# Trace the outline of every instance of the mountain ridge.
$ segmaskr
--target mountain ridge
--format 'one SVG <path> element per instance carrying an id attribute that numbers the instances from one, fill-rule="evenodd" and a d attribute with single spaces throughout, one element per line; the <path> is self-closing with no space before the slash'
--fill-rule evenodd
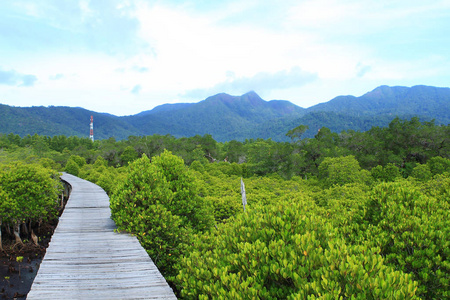
<path id="1" fill-rule="evenodd" d="M 38 106 L 22 108 L 0 104 L 0 133 L 13 133 L 21 135 L 33 134 L 50 135 L 67 135 L 88 136 L 88 127 L 90 115 L 94 115 L 94 130 L 96 138 L 103 139 L 113 136 L 118 139 L 124 139 L 131 135 L 171 134 L 176 137 L 210 134 L 218 141 L 270 138 L 277 141 L 288 141 L 285 132 L 301 124 L 311 127 L 305 134 L 306 137 L 312 137 L 321 126 L 329 127 L 332 131 L 353 130 L 366 131 L 372 126 L 385 126 L 397 116 L 404 118 L 419 117 L 426 122 L 435 118 L 437 123 L 446 124 L 450 123 L 450 88 L 443 88 L 420 85 L 411 87 L 391 86 L 382 85 L 358 97 L 352 96 L 338 96 L 327 102 L 318 104 L 308 108 L 303 108 L 285 100 L 263 100 L 256 92 L 251 91 L 240 96 L 234 96 L 223 93 L 216 94 L 196 103 L 180 103 L 160 105 L 150 110 L 133 115 L 120 117 L 105 113 L 99 113 L 75 107 L 53 106 L 48 107 Z"/>

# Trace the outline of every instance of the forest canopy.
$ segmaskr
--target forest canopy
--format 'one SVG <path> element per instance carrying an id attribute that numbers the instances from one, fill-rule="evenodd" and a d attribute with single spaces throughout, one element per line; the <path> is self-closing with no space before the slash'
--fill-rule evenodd
<path id="1" fill-rule="evenodd" d="M 50 137 L 36 135 L 23 137 L 12 134 L 0 135 L 0 168 L 2 212 L 15 207 L 11 201 L 18 198 L 5 190 L 12 164 L 19 169 L 26 165 L 69 172 L 98 184 L 110 195 L 112 215 L 119 229 L 135 234 L 180 297 L 187 299 L 230 298 L 276 298 L 299 299 L 311 298 L 408 299 L 442 299 L 450 297 L 450 126 L 443 126 L 417 119 L 403 120 L 396 118 L 386 128 L 374 127 L 365 132 L 347 131 L 336 133 L 325 127 L 321 128 L 313 138 L 300 139 L 306 126 L 299 125 L 288 133 L 293 142 L 275 142 L 269 139 L 217 142 L 209 135 L 179 138 L 168 135 L 134 136 L 118 141 L 113 138 L 93 142 L 86 138 L 60 136 Z M 247 205 L 244 213 L 241 196 L 241 179 L 245 184 Z M 36 217 L 41 217 L 40 211 L 36 210 Z"/>

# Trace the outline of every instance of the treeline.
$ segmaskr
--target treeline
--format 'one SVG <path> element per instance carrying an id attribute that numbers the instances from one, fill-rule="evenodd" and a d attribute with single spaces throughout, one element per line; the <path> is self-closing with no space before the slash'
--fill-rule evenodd
<path id="1" fill-rule="evenodd" d="M 243 176 L 260 175 L 276 173 L 285 178 L 296 176 L 317 176 L 319 164 L 327 157 L 336 157 L 352 155 L 356 158 L 363 169 L 369 170 L 377 166 L 392 164 L 398 167 L 403 177 L 408 177 L 416 164 L 424 164 L 431 158 L 437 156 L 448 158 L 450 154 L 450 126 L 437 125 L 433 122 L 422 122 L 417 118 L 403 120 L 396 118 L 386 127 L 374 127 L 365 132 L 345 131 L 336 134 L 324 127 L 319 130 L 314 138 L 301 139 L 298 131 L 290 134 L 292 142 L 275 142 L 271 140 L 253 139 L 242 142 L 234 141 L 218 143 L 209 135 L 180 138 L 176 138 L 170 135 L 132 136 L 125 140 L 117 141 L 113 138 L 92 142 L 87 138 L 59 136 L 50 137 L 34 135 L 22 137 L 12 134 L 0 134 L 0 148 L 7 152 L 15 152 L 18 158 L 32 155 L 49 158 L 64 167 L 72 154 L 85 158 L 86 163 L 92 164 L 100 155 L 110 167 L 125 166 L 130 162 L 144 154 L 148 157 L 159 155 L 166 149 L 179 156 L 189 165 L 196 160 L 206 160 L 210 162 L 224 162 L 245 164 Z"/>
<path id="2" fill-rule="evenodd" d="M 218 143 L 209 135 L 178 139 L 168 135 L 133 137 L 120 141 L 113 139 L 94 141 L 73 137 L 58 137 L 0 135 L 0 162 L 7 163 L 20 159 L 27 163 L 47 163 L 56 169 L 65 171 L 99 184 L 110 194 L 112 216 L 119 229 L 135 234 L 180 298 L 190 299 L 227 298 L 234 299 L 260 298 L 275 299 L 327 299 L 344 298 L 367 299 L 444 299 L 450 297 L 450 126 L 440 126 L 414 118 L 408 121 L 396 119 L 386 128 L 375 127 L 366 132 L 346 131 L 338 134 L 322 127 L 312 139 L 301 139 L 307 127 L 300 125 L 287 133 L 293 142 L 280 143 L 263 139 Z M 244 181 L 248 203 L 244 212 L 240 194 L 241 177 Z"/>

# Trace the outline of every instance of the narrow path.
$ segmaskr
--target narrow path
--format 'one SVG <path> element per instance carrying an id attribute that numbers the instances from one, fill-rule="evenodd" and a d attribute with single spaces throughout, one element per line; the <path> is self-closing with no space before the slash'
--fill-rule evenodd
<path id="1" fill-rule="evenodd" d="M 61 177 L 72 186 L 72 191 L 64 211 L 60 219 L 27 299 L 155 299 L 176 299 L 174 293 L 138 241 L 136 237 L 126 234 L 113 232 L 116 226 L 110 218 L 109 197 L 101 188 L 94 184 L 69 174 L 65 174 Z"/>

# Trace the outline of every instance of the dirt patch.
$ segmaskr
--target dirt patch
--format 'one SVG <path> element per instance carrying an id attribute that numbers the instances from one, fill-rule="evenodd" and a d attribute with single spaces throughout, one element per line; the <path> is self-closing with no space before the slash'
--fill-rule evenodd
<path id="1" fill-rule="evenodd" d="M 0 299 L 25 299 L 30 289 L 39 268 L 41 262 L 44 256 L 57 222 L 55 221 L 52 223 L 44 223 L 37 231 L 37 235 L 40 239 L 39 246 L 34 245 L 32 241 L 25 241 L 24 246 L 18 245 L 14 246 L 14 239 L 4 240 L 3 245 L 4 252 L 0 252 Z M 24 236 L 24 241 L 27 239 Z"/>

